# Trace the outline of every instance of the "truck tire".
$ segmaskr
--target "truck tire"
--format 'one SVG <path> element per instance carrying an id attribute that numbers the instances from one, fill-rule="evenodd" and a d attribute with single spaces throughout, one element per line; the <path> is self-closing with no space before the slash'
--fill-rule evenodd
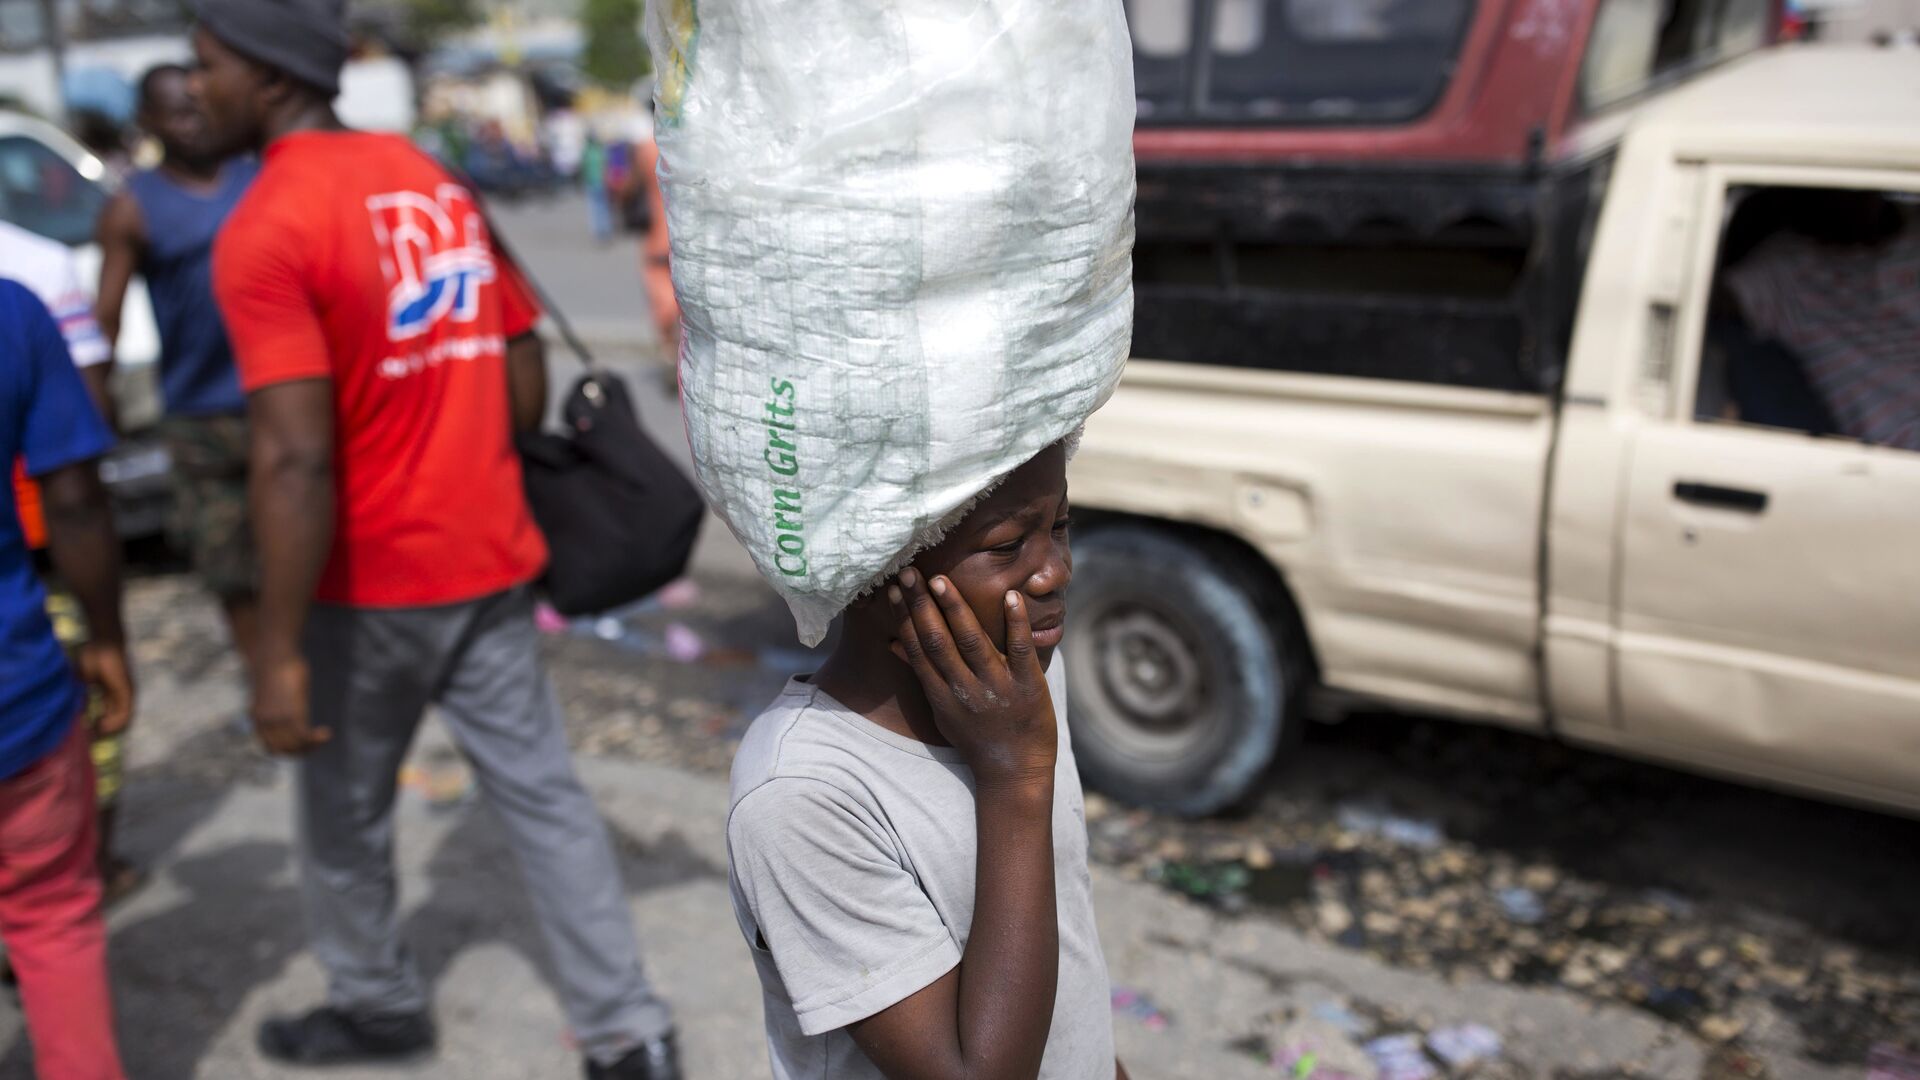
<path id="1" fill-rule="evenodd" d="M 1070 592 L 1066 649 L 1070 729 L 1078 764 L 1091 786 L 1122 801 L 1193 817 L 1219 812 L 1249 795 L 1295 725 L 1292 706 L 1305 665 L 1297 620 L 1279 586 L 1248 570 L 1234 551 L 1152 527 L 1119 523 L 1090 531 L 1074 542 L 1075 570 Z"/>

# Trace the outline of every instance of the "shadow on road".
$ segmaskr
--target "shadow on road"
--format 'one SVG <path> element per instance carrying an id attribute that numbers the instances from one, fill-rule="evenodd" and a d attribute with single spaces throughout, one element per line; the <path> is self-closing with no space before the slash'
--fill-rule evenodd
<path id="1" fill-rule="evenodd" d="M 128 831 L 127 851 L 181 892 L 165 908 L 118 924 L 111 933 L 110 958 L 123 1056 L 136 1076 L 170 1077 L 207 1075 L 209 1055 L 255 993 L 282 978 L 308 945 L 292 849 L 281 840 L 251 839 L 181 856 L 175 853 L 204 822 L 224 812 L 229 789 L 173 779 L 161 767 L 130 782 L 126 806 L 138 825 Z M 425 894 L 403 887 L 402 903 L 417 901 L 402 928 L 431 986 L 440 980 L 465 950 L 500 942 L 517 952 L 552 986 L 543 946 L 510 851 L 485 807 L 476 800 L 446 811 L 460 816 L 427 857 Z M 607 822 L 627 894 L 633 896 L 695 880 L 724 879 L 724 872 L 695 853 L 679 834 L 669 832 L 650 845 Z M 0 1078 L 25 1080 L 33 1075 L 30 1047 L 23 1029 L 0 1057 Z M 208 732 L 217 750 L 234 741 L 220 731 Z M 191 739 L 183 752 L 198 754 Z M 238 1036 L 251 1044 L 251 1031 Z"/>
<path id="2" fill-rule="evenodd" d="M 489 810 L 473 803 L 461 810 L 461 821 L 432 854 L 427 865 L 428 893 L 405 921 L 404 932 L 430 985 L 439 983 L 462 951 L 486 944 L 506 944 L 538 972 L 550 993 L 556 992 L 554 978 L 524 885 L 512 852 Z M 695 853 L 678 833 L 669 832 L 650 847 L 611 821 L 606 823 L 628 897 L 635 897 L 695 880 L 725 879 L 725 872 Z"/>
<path id="3" fill-rule="evenodd" d="M 1920 923 L 1911 914 L 1920 883 L 1920 821 L 1687 774 L 1494 728 L 1392 714 L 1370 714 L 1308 732 L 1239 817 L 1205 822 L 1144 821 L 1141 837 L 1112 842 L 1107 826 L 1095 827 L 1095 850 L 1115 862 L 1137 862 L 1175 889 L 1203 892 L 1219 880 L 1217 868 L 1158 857 L 1170 835 L 1184 852 L 1231 850 L 1232 838 L 1251 838 L 1281 853 L 1275 871 L 1251 876 L 1250 900 L 1312 934 L 1411 967 L 1481 975 L 1520 985 L 1554 986 L 1629 1004 L 1719 1043 L 1746 1032 L 1751 1017 L 1771 1011 L 1792 1026 L 1791 1051 L 1828 1064 L 1859 1064 L 1878 1046 L 1902 1046 L 1920 1032 Z M 1270 877 L 1280 885 L 1271 903 L 1257 895 Z"/>
<path id="4" fill-rule="evenodd" d="M 1256 814 L 1281 803 L 1307 801 L 1328 805 L 1384 794 L 1408 812 L 1438 820 L 1450 836 L 1624 888 L 1669 890 L 1702 905 L 1723 905 L 1798 924 L 1864 949 L 1888 952 L 1920 965 L 1920 921 L 1910 916 L 1920 889 L 1920 821 L 1690 774 L 1493 728 L 1389 714 L 1370 714 L 1341 725 L 1315 728 L 1296 760 L 1276 772 Z"/>

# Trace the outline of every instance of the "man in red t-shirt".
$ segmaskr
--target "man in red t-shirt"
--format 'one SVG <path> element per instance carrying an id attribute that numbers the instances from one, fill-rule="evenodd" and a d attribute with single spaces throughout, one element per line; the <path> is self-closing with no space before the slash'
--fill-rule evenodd
<path id="1" fill-rule="evenodd" d="M 252 513 L 262 561 L 252 716 L 269 750 L 300 756 L 300 849 L 311 945 L 331 977 L 327 1006 L 261 1026 L 260 1049 L 274 1059 L 311 1065 L 415 1057 L 435 1044 L 427 994 L 396 925 L 390 818 L 398 771 L 426 705 L 436 703 L 499 817 L 524 871 L 588 1076 L 678 1080 L 670 1013 L 645 980 L 618 870 L 599 815 L 572 771 L 558 706 L 538 656 L 529 588 L 548 555 L 525 500 L 511 431 L 538 425 L 546 394 L 542 351 L 532 331 L 539 312 L 511 265 L 499 259 L 473 195 L 402 137 L 343 130 L 330 108 L 347 42 L 338 0 L 203 0 L 195 36 L 195 89 L 224 148 L 262 151 L 262 170 L 215 242 L 214 283 L 249 402 Z"/>

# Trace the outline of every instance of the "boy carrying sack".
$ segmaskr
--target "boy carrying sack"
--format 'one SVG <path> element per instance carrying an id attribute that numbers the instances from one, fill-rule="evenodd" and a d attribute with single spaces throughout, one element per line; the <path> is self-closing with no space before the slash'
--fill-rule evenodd
<path id="1" fill-rule="evenodd" d="M 1064 699 L 1053 658 L 1061 637 L 1070 572 L 1064 445 L 1054 445 L 1020 468 L 881 593 L 847 610 L 840 643 L 816 676 L 796 678 L 751 727 L 734 762 L 728 832 L 732 899 L 761 980 L 775 1077 L 855 1078 L 1041 1077 L 1099 1080 L 1126 1075 L 1114 1059 L 1109 984 L 1090 899 L 1084 803 L 1064 723 Z"/>
<path id="2" fill-rule="evenodd" d="M 657 130 L 676 290 L 684 313 L 679 384 L 701 490 L 792 608 L 801 640 L 816 644 L 839 616 L 841 640 L 817 675 L 794 679 L 752 726 L 735 760 L 728 834 L 733 905 L 763 985 L 766 1029 L 776 1078 L 1115 1078 L 1109 984 L 1090 901 L 1084 812 L 1055 661 L 1071 577 L 1065 468 L 1076 433 L 1117 384 L 1130 341 L 1134 93 L 1123 8 L 1110 0 L 857 0 L 825 7 L 770 0 L 655 0 L 647 27 L 658 69 Z"/>

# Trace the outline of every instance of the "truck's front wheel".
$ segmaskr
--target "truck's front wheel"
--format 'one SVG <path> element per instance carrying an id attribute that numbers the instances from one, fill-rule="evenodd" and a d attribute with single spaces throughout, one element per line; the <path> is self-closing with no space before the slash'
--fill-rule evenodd
<path id="1" fill-rule="evenodd" d="M 1194 816 L 1215 812 L 1239 800 L 1253 788 L 1289 732 L 1300 656 L 1285 598 L 1227 552 L 1156 528 L 1110 524 L 1077 539 L 1066 649 L 1070 727 L 1079 764 L 1092 786 L 1125 801 Z"/>

